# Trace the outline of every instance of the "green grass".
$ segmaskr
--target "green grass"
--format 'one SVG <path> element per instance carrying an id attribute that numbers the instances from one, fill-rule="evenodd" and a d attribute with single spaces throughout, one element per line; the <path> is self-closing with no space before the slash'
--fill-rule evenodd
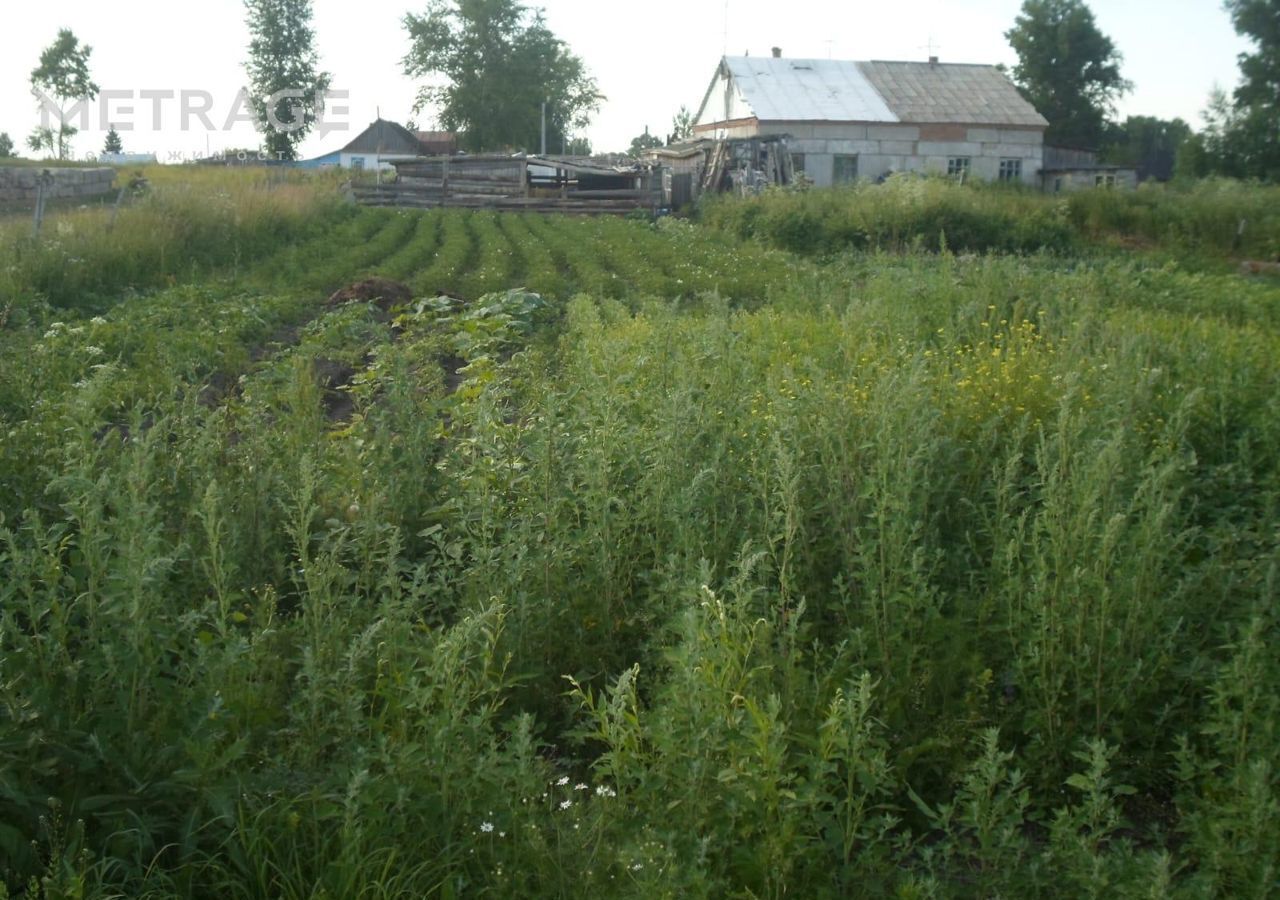
<path id="1" fill-rule="evenodd" d="M 340 203 L 328 177 L 307 178 L 295 173 L 255 173 L 220 169 L 165 171 L 176 167 L 153 166 L 143 170 L 151 186 L 116 216 L 107 206 L 50 214 L 40 240 L 33 240 L 29 220 L 0 221 L 0 321 L 13 316 L 39 316 L 43 310 L 101 312 L 118 302 L 126 292 L 232 275 L 280 248 L 327 232 L 337 222 L 353 212 Z"/>
<path id="2" fill-rule="evenodd" d="M 0 167 L 45 168 L 91 168 L 100 167 L 97 163 L 80 160 L 57 160 L 53 159 L 37 160 L 13 156 L 0 158 Z M 107 167 L 104 163 L 101 167 Z"/>
<path id="3" fill-rule="evenodd" d="M 1280 187 L 1219 180 L 1186 185 L 1145 184 L 1135 191 L 1093 190 L 1055 195 L 995 184 L 958 185 L 947 179 L 901 175 L 881 185 L 866 183 L 832 190 L 778 191 L 745 201 L 729 196 L 706 198 L 698 214 L 701 220 L 714 229 L 765 243 L 806 256 L 824 256 L 852 250 L 930 251 L 1032 253 L 1044 252 L 1079 256 L 1140 251 L 1185 260 L 1190 256 L 1209 263 L 1229 256 L 1271 260 L 1280 254 Z"/>
<path id="4" fill-rule="evenodd" d="M 3 320 L 0 344 L 0 883 L 31 896 L 1096 897 L 1269 896 L 1279 877 L 1276 576 L 1280 557 L 1280 284 L 1141 257 L 913 252 L 842 254 L 821 264 L 689 223 L 350 209 L 308 184 L 230 189 L 226 213 L 192 191 L 129 210 L 133 264 L 110 236 L 69 235 L 99 268 Z M 421 299 L 394 309 L 324 305 L 332 290 L 374 273 L 404 280 Z M 22 261 L 6 283 L 13 299 L 48 290 L 49 269 Z M 215 243 L 160 266 L 160 251 L 217 227 Z M 144 237 L 143 225 L 186 209 L 180 235 Z M 251 253 L 235 254 L 279 221 L 286 231 Z"/>

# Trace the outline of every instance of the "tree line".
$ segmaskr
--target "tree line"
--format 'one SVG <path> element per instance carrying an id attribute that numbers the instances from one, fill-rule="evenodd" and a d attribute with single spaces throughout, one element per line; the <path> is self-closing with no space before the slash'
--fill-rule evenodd
<path id="1" fill-rule="evenodd" d="M 1025 0 L 1013 27 L 1005 35 L 1019 59 L 1010 74 L 1022 93 L 1050 122 L 1045 138 L 1047 144 L 1099 150 L 1104 161 L 1137 167 L 1140 176 L 1166 179 L 1175 174 L 1197 177 L 1216 175 L 1273 180 L 1280 178 L 1280 0 L 1226 0 L 1224 7 L 1238 33 L 1252 42 L 1254 50 L 1239 57 L 1242 81 L 1232 94 L 1216 89 L 1204 114 L 1205 126 L 1199 133 L 1181 119 L 1164 120 L 1147 116 L 1130 116 L 1121 123 L 1111 120 L 1116 100 L 1133 87 L 1121 74 L 1122 58 L 1111 39 L 1101 32 L 1089 7 L 1081 0 Z"/>
<path id="2" fill-rule="evenodd" d="M 1239 56 L 1241 83 L 1231 93 L 1218 89 L 1211 95 L 1200 132 L 1183 120 L 1133 115 L 1120 122 L 1113 118 L 1116 101 L 1133 87 L 1121 74 L 1123 58 L 1083 0 L 1026 0 L 1006 36 L 1018 59 L 1009 74 L 1024 96 L 1049 120 L 1045 143 L 1100 151 L 1103 161 L 1136 167 L 1143 178 L 1219 175 L 1274 180 L 1280 178 L 1280 0 L 1225 0 L 1224 8 L 1237 32 L 1251 42 L 1252 50 Z M 591 151 L 582 133 L 605 98 L 582 59 L 549 29 L 542 11 L 516 0 L 430 0 L 425 11 L 402 18 L 411 46 L 400 62 L 405 75 L 421 81 L 413 112 L 431 108 L 442 128 L 459 133 L 461 148 L 471 151 L 540 147 L 582 153 Z M 331 75 L 320 68 L 309 0 L 243 0 L 249 31 L 248 90 L 264 149 L 272 158 L 290 160 L 322 114 Z M 81 44 L 70 29 L 61 29 L 30 75 L 32 92 L 65 103 L 95 99 L 98 89 L 89 72 L 90 46 Z M 76 128 L 65 122 L 36 128 L 26 142 L 32 151 L 67 159 Z M 693 113 L 681 106 L 665 136 L 645 130 L 630 142 L 630 154 L 692 137 Z M 123 146 L 119 134 L 112 127 L 104 149 L 119 153 Z M 9 135 L 0 132 L 0 157 L 14 154 Z"/>

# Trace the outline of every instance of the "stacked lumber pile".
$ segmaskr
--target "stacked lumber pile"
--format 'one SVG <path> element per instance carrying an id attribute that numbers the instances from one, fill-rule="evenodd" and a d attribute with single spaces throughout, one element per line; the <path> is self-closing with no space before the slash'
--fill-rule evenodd
<path id="1" fill-rule="evenodd" d="M 540 212 L 556 212 L 595 215 L 623 215 L 648 207 L 634 200 L 616 199 L 582 199 L 551 197 L 457 196 L 442 197 L 438 193 L 419 191 L 392 184 L 379 186 L 353 188 L 356 201 L 363 205 L 410 208 L 456 208 Z"/>
<path id="2" fill-rule="evenodd" d="M 568 158 L 489 155 L 429 157 L 394 162 L 397 174 L 393 182 L 352 187 L 355 200 L 363 205 L 420 208 L 450 207 L 604 214 L 625 214 L 640 209 L 651 209 L 661 204 L 661 182 L 648 171 L 631 171 L 594 162 Z M 583 187 L 604 183 L 607 187 Z"/>

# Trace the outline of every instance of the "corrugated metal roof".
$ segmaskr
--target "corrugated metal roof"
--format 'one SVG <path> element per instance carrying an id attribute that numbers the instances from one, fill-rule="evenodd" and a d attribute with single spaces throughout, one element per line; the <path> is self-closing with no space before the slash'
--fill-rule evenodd
<path id="1" fill-rule="evenodd" d="M 1045 127 L 1049 124 L 1020 93 L 1004 73 L 992 66 L 959 64 L 872 61 L 857 63 L 858 68 L 903 122 L 984 124 Z"/>
<path id="2" fill-rule="evenodd" d="M 1007 77 L 993 66 L 961 64 L 896 62 L 859 62 L 822 59 L 793 59 L 770 57 L 726 57 L 723 61 L 736 88 L 757 119 L 764 121 L 839 121 L 885 123 L 953 123 L 1047 127 L 1047 122 L 1019 93 Z"/>
<path id="3" fill-rule="evenodd" d="M 879 122 L 898 122 L 898 118 L 855 64 L 843 61 L 746 57 L 725 57 L 736 88 L 759 120 L 813 120 Z"/>

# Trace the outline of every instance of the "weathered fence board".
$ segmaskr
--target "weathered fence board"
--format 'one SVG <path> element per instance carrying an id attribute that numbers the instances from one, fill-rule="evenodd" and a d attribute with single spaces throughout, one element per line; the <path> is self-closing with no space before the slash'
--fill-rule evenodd
<path id="1" fill-rule="evenodd" d="M 624 214 L 640 209 L 655 209 L 662 204 L 661 184 L 654 171 L 606 166 L 598 162 L 537 157 L 471 156 L 396 161 L 397 180 L 377 185 L 358 185 L 351 190 L 355 200 L 364 205 L 418 208 L 447 207 L 505 209 L 583 213 Z"/>

